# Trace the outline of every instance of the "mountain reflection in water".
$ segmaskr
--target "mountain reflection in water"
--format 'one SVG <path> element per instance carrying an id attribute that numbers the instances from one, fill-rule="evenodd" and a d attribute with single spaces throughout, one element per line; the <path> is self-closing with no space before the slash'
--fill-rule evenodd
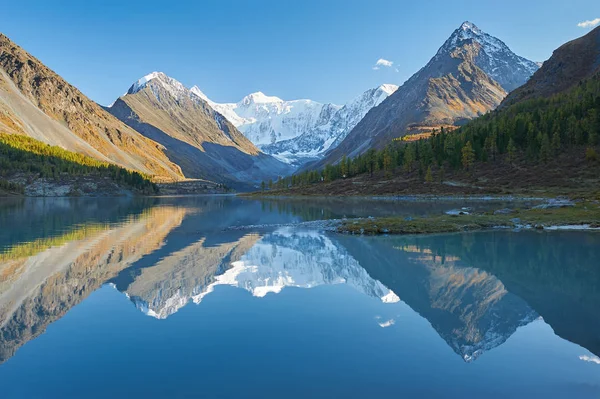
<path id="1" fill-rule="evenodd" d="M 218 201 L 194 202 L 194 206 L 148 205 L 117 221 L 98 221 L 86 224 L 79 223 L 67 231 L 49 238 L 35 238 L 7 247 L 0 256 L 0 363 L 14 356 L 18 348 L 42 334 L 46 328 L 104 284 L 110 284 L 128 297 L 141 312 L 158 319 L 167 319 L 189 304 L 199 304 L 220 285 L 238 287 L 259 298 L 280 293 L 288 287 L 306 288 L 344 283 L 361 294 L 387 304 L 403 302 L 428 321 L 442 339 L 467 363 L 507 341 L 519 328 L 541 317 L 560 337 L 583 346 L 596 355 L 600 355 L 600 323 L 596 315 L 596 304 L 600 303 L 600 273 L 594 260 L 600 259 L 600 236 L 581 233 L 496 232 L 414 237 L 359 237 L 335 235 L 293 227 L 233 231 L 226 228 L 232 225 L 298 221 L 293 214 L 277 212 L 263 204 L 222 199 Z M 382 327 L 392 327 L 397 320 L 373 318 Z M 582 355 L 594 362 L 592 355 Z"/>

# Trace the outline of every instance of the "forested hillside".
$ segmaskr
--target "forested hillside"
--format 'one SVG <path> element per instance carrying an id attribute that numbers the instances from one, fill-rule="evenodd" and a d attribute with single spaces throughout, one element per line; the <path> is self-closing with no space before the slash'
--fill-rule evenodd
<path id="1" fill-rule="evenodd" d="M 0 189 L 11 192 L 23 193 L 24 187 L 20 184 L 15 182 L 16 177 L 29 180 L 40 178 L 57 181 L 61 180 L 65 174 L 71 177 L 84 176 L 99 179 L 109 179 L 120 186 L 136 190 L 143 193 L 151 194 L 157 191 L 156 185 L 150 181 L 149 177 L 137 172 L 131 171 L 112 164 L 102 162 L 81 154 L 70 152 L 56 146 L 52 146 L 22 135 L 0 133 Z"/>
<path id="2" fill-rule="evenodd" d="M 386 177 L 418 174 L 418 180 L 425 182 L 443 182 L 449 173 L 460 173 L 464 176 L 473 176 L 478 168 L 495 169 L 505 172 L 507 166 L 517 170 L 564 162 L 565 154 L 569 154 L 569 158 L 580 157 L 592 168 L 598 168 L 598 150 L 600 127 L 600 74 L 596 74 L 568 91 L 545 98 L 535 98 L 520 102 L 483 116 L 452 132 L 437 131 L 429 138 L 424 138 L 411 142 L 407 140 L 394 141 L 381 151 L 372 150 L 361 156 L 351 159 L 345 158 L 336 165 L 328 165 L 321 171 L 311 171 L 281 179 L 276 182 L 264 185 L 279 188 L 303 186 L 320 182 L 329 182 L 364 174 L 372 175 L 382 170 Z M 563 174 L 575 175 L 580 171 L 565 167 Z"/>

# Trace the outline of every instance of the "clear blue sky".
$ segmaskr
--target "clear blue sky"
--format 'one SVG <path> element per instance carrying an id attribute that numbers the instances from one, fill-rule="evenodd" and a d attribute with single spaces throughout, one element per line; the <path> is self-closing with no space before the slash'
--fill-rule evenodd
<path id="1" fill-rule="evenodd" d="M 105 105 L 124 93 L 135 80 L 154 70 L 163 71 L 188 86 L 196 84 L 213 100 L 221 102 L 237 101 L 250 92 L 260 91 L 286 99 L 309 98 L 324 102 L 344 103 L 365 90 L 383 83 L 401 84 L 429 60 L 448 36 L 465 20 L 471 21 L 485 31 L 502 39 L 518 54 L 535 61 L 546 60 L 557 46 L 590 31 L 577 26 L 579 22 L 600 18 L 600 0 L 506 0 L 494 2 L 484 1 L 403 1 L 303 0 L 251 1 L 233 0 L 184 2 L 180 1 L 81 0 L 41 1 L 20 0 L 3 3 L 0 18 L 0 30 L 94 100 Z M 372 68 L 380 57 L 394 62 L 392 67 Z"/>

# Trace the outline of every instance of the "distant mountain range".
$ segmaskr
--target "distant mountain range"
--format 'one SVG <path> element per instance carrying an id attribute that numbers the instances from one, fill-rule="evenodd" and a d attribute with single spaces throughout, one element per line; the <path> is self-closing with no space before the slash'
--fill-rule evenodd
<path id="1" fill-rule="evenodd" d="M 385 84 L 376 88 L 368 90 L 343 106 L 332 104 L 323 104 L 309 99 L 287 101 L 258 92 L 250 94 L 237 103 L 216 103 L 210 100 L 196 85 L 190 90 L 207 101 L 213 109 L 219 112 L 235 125 L 241 132 L 264 152 L 270 154 L 287 163 L 299 165 L 310 160 L 319 159 L 326 151 L 337 146 L 366 114 L 370 109 L 376 106 L 397 90 L 398 85 Z"/>

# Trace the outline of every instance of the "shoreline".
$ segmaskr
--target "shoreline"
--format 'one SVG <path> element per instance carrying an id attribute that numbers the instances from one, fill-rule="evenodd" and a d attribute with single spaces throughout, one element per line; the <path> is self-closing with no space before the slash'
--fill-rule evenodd
<path id="1" fill-rule="evenodd" d="M 431 234 L 479 231 L 499 229 L 561 231 L 569 230 L 592 231 L 600 231 L 600 204 L 596 201 L 584 201 L 577 203 L 562 203 L 554 204 L 550 203 L 524 210 L 517 209 L 513 210 L 508 209 L 491 212 L 471 214 L 467 212 L 448 213 L 443 215 L 416 218 L 408 217 L 390 217 L 344 220 L 336 228 L 336 232 L 344 234 L 379 235 Z"/>
<path id="2" fill-rule="evenodd" d="M 524 230 L 551 231 L 577 231 L 600 232 L 600 201 L 581 201 L 576 203 L 566 200 L 551 200 L 542 204 L 526 209 L 501 209 L 494 211 L 473 213 L 467 208 L 448 211 L 442 215 L 434 215 L 418 217 L 404 216 L 397 216 L 333 219 L 324 219 L 294 223 L 233 226 L 227 230 L 260 230 L 287 227 L 317 229 L 340 234 L 363 235 L 415 235 L 472 232 L 504 229 L 517 231 Z"/>
<path id="3" fill-rule="evenodd" d="M 446 195 L 417 194 L 409 195 L 384 195 L 380 196 L 376 195 L 333 195 L 329 196 L 325 195 L 265 195 L 253 193 L 236 193 L 235 195 L 242 198 L 255 199 L 277 199 L 286 200 L 291 199 L 298 200 L 302 199 L 306 200 L 323 199 L 343 199 L 395 201 L 413 202 L 420 201 L 518 201 L 545 201 L 558 197 L 556 196 L 549 196 L 545 197 L 524 195 L 454 195 L 450 194 Z"/>

